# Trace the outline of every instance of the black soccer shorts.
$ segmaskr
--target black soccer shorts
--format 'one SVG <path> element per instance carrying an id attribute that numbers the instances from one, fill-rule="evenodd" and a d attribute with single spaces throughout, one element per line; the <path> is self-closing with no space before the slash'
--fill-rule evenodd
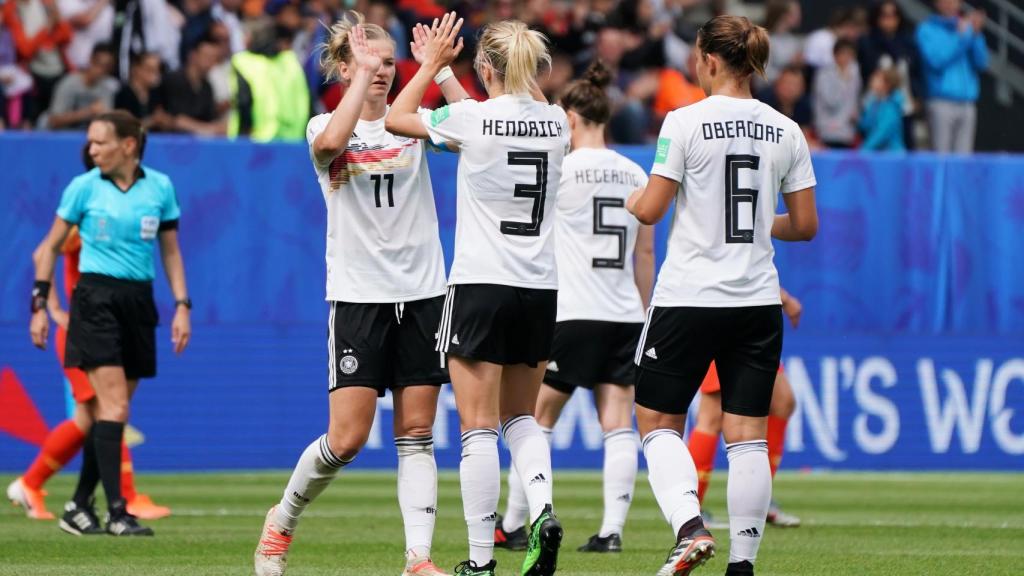
<path id="1" fill-rule="evenodd" d="M 729 308 L 678 307 L 652 307 L 636 350 L 635 361 L 638 366 L 636 396 L 637 405 L 668 414 L 682 414 L 686 412 L 708 371 L 711 361 L 715 361 L 721 385 L 723 411 L 733 414 L 758 417 L 767 416 L 782 350 L 783 330 L 781 305 Z"/>
<path id="2" fill-rule="evenodd" d="M 534 289 L 492 284 L 461 284 L 449 286 L 436 343 L 436 350 L 450 355 L 505 365 L 522 364 L 533 366 L 549 359 L 557 309 L 557 290 Z"/>
<path id="3" fill-rule="evenodd" d="M 375 388 L 382 397 L 386 390 L 413 385 L 440 385 L 449 381 L 448 373 L 434 347 L 434 335 L 440 319 L 444 296 L 401 303 L 363 303 L 331 302 L 328 341 L 330 358 L 329 391 L 348 386 L 361 386 Z"/>
<path id="4" fill-rule="evenodd" d="M 628 386 L 635 385 L 635 371 L 634 356 L 643 324 L 618 322 L 585 320 L 571 320 L 556 323 L 551 358 L 547 368 L 544 383 L 569 395 L 578 387 L 593 389 L 595 385 L 607 383 Z"/>

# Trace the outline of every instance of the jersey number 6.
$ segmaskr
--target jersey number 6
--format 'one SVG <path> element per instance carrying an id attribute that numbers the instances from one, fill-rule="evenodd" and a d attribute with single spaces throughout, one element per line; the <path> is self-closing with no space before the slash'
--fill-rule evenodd
<path id="1" fill-rule="evenodd" d="M 519 165 L 534 166 L 536 170 L 536 182 L 532 184 L 525 184 L 517 183 L 514 187 L 514 196 L 518 198 L 532 198 L 531 222 L 500 221 L 500 232 L 507 235 L 532 236 L 540 236 L 540 227 L 544 217 L 544 208 L 548 175 L 548 152 L 508 152 L 508 166 Z"/>
<path id="2" fill-rule="evenodd" d="M 754 243 L 754 225 L 759 191 L 755 189 L 740 188 L 738 182 L 740 169 L 759 170 L 759 157 L 755 155 L 727 155 L 725 166 L 725 218 L 726 222 L 725 243 Z"/>

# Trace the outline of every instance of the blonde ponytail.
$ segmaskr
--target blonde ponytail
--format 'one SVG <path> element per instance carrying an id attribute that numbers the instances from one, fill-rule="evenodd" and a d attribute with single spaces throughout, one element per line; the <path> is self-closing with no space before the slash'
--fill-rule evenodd
<path id="1" fill-rule="evenodd" d="M 547 39 L 542 33 L 531 30 L 522 22 L 512 20 L 488 25 L 480 37 L 477 55 L 477 64 L 488 64 L 501 79 L 507 94 L 528 93 L 537 88 L 537 74 L 542 64 L 550 67 L 551 59 L 547 46 Z"/>
<path id="2" fill-rule="evenodd" d="M 355 11 L 348 11 L 336 22 L 329 27 L 330 35 L 328 40 L 317 47 L 321 49 L 320 65 L 325 72 L 328 81 L 340 80 L 339 64 L 343 62 L 350 63 L 352 56 L 349 34 L 356 25 L 362 26 L 368 40 L 386 39 L 394 42 L 389 33 L 378 25 L 374 24 L 366 24 L 364 16 L 360 13 Z"/>

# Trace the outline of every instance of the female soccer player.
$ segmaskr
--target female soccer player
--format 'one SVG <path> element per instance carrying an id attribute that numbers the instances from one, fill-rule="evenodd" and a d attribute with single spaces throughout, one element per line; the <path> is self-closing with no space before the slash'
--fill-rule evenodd
<path id="1" fill-rule="evenodd" d="M 721 387 L 716 367 L 713 362 L 700 387 L 701 399 L 695 424 L 690 434 L 688 447 L 694 461 L 698 476 L 697 498 L 702 505 L 702 514 L 709 527 L 715 528 L 708 519 L 712 517 L 703 507 L 703 502 L 714 467 L 715 458 L 722 429 Z M 785 442 L 785 433 L 788 421 L 795 409 L 795 398 L 790 384 L 784 370 L 780 364 L 775 380 L 767 422 L 766 440 L 772 479 L 781 463 Z M 801 523 L 799 517 L 783 512 L 774 499 L 770 503 L 767 518 L 769 524 L 782 527 L 798 527 Z M 781 293 L 782 310 L 794 328 L 798 326 L 802 308 L 800 301 L 783 289 Z"/>
<path id="2" fill-rule="evenodd" d="M 731 541 L 728 575 L 752 574 L 772 491 L 766 443 L 766 422 L 782 345 L 782 317 L 778 276 L 773 263 L 772 237 L 786 241 L 810 240 L 816 233 L 815 180 L 805 139 L 797 125 L 750 95 L 752 73 L 762 74 L 770 45 L 766 31 L 742 17 L 718 16 L 706 23 L 698 32 L 698 77 L 708 99 L 670 113 L 661 129 L 650 183 L 632 194 L 626 206 L 645 225 L 658 222 L 675 199 L 675 222 L 637 353 L 637 416 L 653 492 L 678 541 L 658 575 L 686 575 L 714 554 L 714 541 L 700 519 L 695 465 L 681 437 L 687 409 L 713 359 L 721 381 L 723 428 L 729 459 L 728 501 Z M 789 213 L 775 215 L 780 190 Z"/>
<path id="3" fill-rule="evenodd" d="M 330 418 L 327 433 L 314 440 L 302 453 L 279 503 L 269 510 L 254 558 L 257 576 L 283 575 L 293 533 L 304 510 L 355 457 L 366 442 L 373 422 L 378 398 L 391 388 L 394 400 L 394 434 L 398 457 L 398 497 L 406 533 L 405 576 L 433 576 L 442 574 L 429 559 L 436 509 L 436 471 L 432 434 L 440 385 L 450 380 L 434 349 L 433 338 L 441 317 L 445 288 L 444 264 L 423 140 L 397 136 L 385 131 L 386 102 L 395 74 L 394 42 L 387 32 L 356 14 L 333 25 L 322 63 L 326 72 L 348 85 L 344 96 L 334 112 L 313 117 L 306 128 L 310 154 L 327 208 L 327 299 L 329 303 L 328 337 Z M 450 73 L 440 79 L 447 98 L 465 94 Z"/>
<path id="4" fill-rule="evenodd" d="M 556 313 L 557 284 L 551 219 L 569 132 L 564 110 L 545 101 L 535 81 L 539 64 L 550 61 L 544 37 L 517 20 L 489 24 L 480 36 L 474 65 L 490 98 L 482 103 L 468 100 L 420 113 L 416 109 L 432 77 L 456 57 L 463 45 L 456 38 L 462 23 L 446 16 L 440 31 L 432 38 L 423 64 L 394 102 L 386 120 L 388 130 L 407 137 L 430 138 L 434 144 L 458 152 L 458 214 L 454 259 L 436 348 L 447 355 L 463 433 L 460 473 L 464 511 L 469 531 L 470 557 L 455 569 L 461 575 L 493 575 L 493 538 L 500 483 L 497 442 L 499 421 L 517 469 L 525 479 L 532 529 L 522 575 L 551 575 L 555 570 L 562 529 L 552 510 L 550 450 L 533 414 L 550 349 Z"/>
<path id="5" fill-rule="evenodd" d="M 599 532 L 578 550 L 588 552 L 621 552 L 621 535 L 633 495 L 637 464 L 637 442 L 633 424 L 634 355 L 654 279 L 653 226 L 642 226 L 623 209 L 631 191 L 646 184 L 647 174 L 638 165 L 605 146 L 604 132 L 612 110 L 605 89 L 612 77 L 600 62 L 593 63 L 581 80 L 570 85 L 560 100 L 570 123 L 572 152 L 564 158 L 556 206 L 556 253 L 559 276 L 557 317 L 551 357 L 537 403 L 536 419 L 548 437 L 565 405 L 577 387 L 593 390 L 604 438 L 604 517 Z M 521 480 L 513 465 L 508 476 L 509 496 L 507 512 L 495 531 L 497 546 L 513 548 L 526 539 L 522 526 L 527 507 Z"/>
<path id="6" fill-rule="evenodd" d="M 138 119 L 121 110 L 100 115 L 88 128 L 89 152 L 97 167 L 73 180 L 65 190 L 53 226 L 34 254 L 36 280 L 32 300 L 31 338 L 36 347 L 45 348 L 49 326 L 46 309 L 56 258 L 72 226 L 78 224 L 83 245 L 79 267 L 82 276 L 73 294 L 69 320 L 65 366 L 84 370 L 96 395 L 95 421 L 85 441 L 82 469 L 74 497 L 66 506 L 59 527 L 75 535 L 103 533 L 91 503 L 97 482 L 102 481 L 110 512 L 105 532 L 116 535 L 153 535 L 153 530 L 140 525 L 127 510 L 121 489 L 122 441 L 131 398 L 140 378 L 153 377 L 156 372 L 155 332 L 157 313 L 152 294 L 153 264 L 152 243 L 159 238 L 164 267 L 177 304 L 171 332 L 176 354 L 182 352 L 189 342 L 191 331 L 184 267 L 177 239 L 177 224 L 181 213 L 169 177 L 141 164 L 146 135 Z"/>

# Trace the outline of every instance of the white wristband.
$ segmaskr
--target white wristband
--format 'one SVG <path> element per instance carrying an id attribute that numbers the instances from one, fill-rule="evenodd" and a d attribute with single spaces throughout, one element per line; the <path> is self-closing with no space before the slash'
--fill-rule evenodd
<path id="1" fill-rule="evenodd" d="M 434 82 L 439 86 L 444 82 L 450 78 L 454 77 L 454 73 L 450 67 L 451 66 L 446 66 L 438 72 L 434 77 Z"/>

